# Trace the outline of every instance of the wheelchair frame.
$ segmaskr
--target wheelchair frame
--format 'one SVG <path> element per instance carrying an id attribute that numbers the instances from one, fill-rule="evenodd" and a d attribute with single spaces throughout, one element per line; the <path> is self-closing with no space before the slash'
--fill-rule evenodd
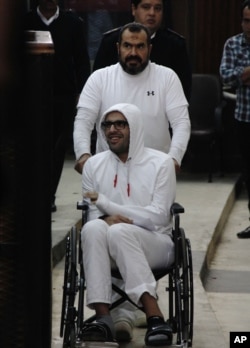
<path id="1" fill-rule="evenodd" d="M 193 275 L 192 256 L 190 240 L 186 238 L 184 230 L 180 226 L 180 218 L 179 214 L 184 212 L 184 208 L 179 203 L 174 203 L 171 208 L 171 213 L 173 217 L 173 239 L 175 247 L 175 262 L 171 268 L 166 269 L 152 270 L 156 281 L 168 275 L 168 286 L 165 290 L 169 293 L 169 318 L 167 321 L 168 325 L 172 328 L 173 334 L 176 334 L 175 343 L 170 347 L 178 347 L 183 348 L 192 347 L 193 335 L 193 316 L 194 306 L 193 283 Z M 95 320 L 95 315 L 85 319 L 84 316 L 84 300 L 85 282 L 82 258 L 82 253 L 80 239 L 80 233 L 74 225 L 67 238 L 66 247 L 64 277 L 63 288 L 60 336 L 63 337 L 63 348 L 75 348 L 81 345 L 80 334 L 84 325 Z M 128 296 L 126 293 L 114 284 L 112 284 L 112 289 L 122 297 L 112 303 L 110 310 L 114 309 L 123 302 L 128 301 L 141 310 Z M 88 213 L 88 205 L 83 201 L 77 203 L 77 209 L 82 211 L 82 225 L 87 221 Z M 112 270 L 112 276 L 116 278 L 121 278 L 119 271 Z M 78 304 L 75 303 L 78 293 Z"/>

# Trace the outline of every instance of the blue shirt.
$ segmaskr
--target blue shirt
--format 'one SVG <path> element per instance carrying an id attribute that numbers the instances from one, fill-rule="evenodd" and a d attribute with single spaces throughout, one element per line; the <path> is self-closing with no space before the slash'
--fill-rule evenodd
<path id="1" fill-rule="evenodd" d="M 250 44 L 247 42 L 243 33 L 230 37 L 225 43 L 220 67 L 220 73 L 223 83 L 236 88 L 236 99 L 235 118 L 240 121 L 246 122 L 250 122 L 250 86 L 247 86 L 242 83 L 241 78 L 244 68 L 250 65 Z"/>

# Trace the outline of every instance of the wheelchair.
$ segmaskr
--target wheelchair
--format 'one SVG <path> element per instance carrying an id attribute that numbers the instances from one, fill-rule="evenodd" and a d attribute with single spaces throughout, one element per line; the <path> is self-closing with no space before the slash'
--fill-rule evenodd
<path id="1" fill-rule="evenodd" d="M 166 276 L 168 277 L 168 285 L 165 289 L 168 294 L 168 311 L 169 317 L 167 321 L 173 332 L 173 342 L 171 347 L 178 347 L 183 348 L 192 347 L 193 335 L 193 316 L 194 306 L 193 283 L 193 274 L 192 257 L 190 240 L 186 238 L 184 230 L 180 226 L 180 213 L 184 213 L 184 209 L 179 203 L 174 203 L 171 208 L 171 213 L 173 217 L 173 227 L 172 231 L 175 248 L 175 262 L 170 268 L 153 270 L 154 277 L 157 281 Z M 63 348 L 74 348 L 81 347 L 81 332 L 84 325 L 95 320 L 95 315 L 85 319 L 84 312 L 84 304 L 85 282 L 80 241 L 80 233 L 74 225 L 67 238 L 66 247 L 64 277 L 63 285 L 62 306 L 60 330 L 60 337 L 63 337 Z M 115 308 L 125 301 L 129 302 L 142 311 L 143 309 L 139 307 L 130 299 L 126 293 L 114 284 L 111 285 L 113 289 L 120 297 L 112 303 L 110 310 Z M 82 224 L 86 223 L 88 216 L 88 205 L 83 201 L 77 203 L 77 209 L 82 210 Z M 112 277 L 122 279 L 118 270 L 112 270 Z"/>

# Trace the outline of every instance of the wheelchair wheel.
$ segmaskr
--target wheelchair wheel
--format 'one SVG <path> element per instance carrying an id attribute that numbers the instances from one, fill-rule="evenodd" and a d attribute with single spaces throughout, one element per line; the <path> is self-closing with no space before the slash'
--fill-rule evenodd
<path id="1" fill-rule="evenodd" d="M 193 270 L 192 257 L 190 240 L 186 238 L 188 257 L 188 268 L 189 294 L 188 299 L 189 297 L 189 316 L 188 321 L 189 325 L 188 336 L 188 346 L 191 347 L 192 347 L 193 334 L 193 329 L 194 309 L 194 301 L 193 282 Z"/>
<path id="2" fill-rule="evenodd" d="M 78 310 L 77 321 L 76 326 L 77 324 L 77 338 L 79 335 L 83 327 L 84 313 L 84 298 L 85 284 L 85 280 L 83 267 L 82 252 L 81 248 L 81 244 L 80 235 L 79 237 L 79 249 L 78 260 L 80 267 L 79 286 L 78 305 Z"/>
<path id="3" fill-rule="evenodd" d="M 77 231 L 75 226 L 71 230 L 66 243 L 65 269 L 64 274 L 63 294 L 62 305 L 61 323 L 60 332 L 60 336 L 63 337 L 63 346 L 64 348 L 68 347 L 73 348 L 75 347 L 76 333 L 76 310 L 74 306 L 75 298 L 77 291 L 78 280 L 77 263 Z"/>
<path id="4" fill-rule="evenodd" d="M 192 264 L 191 249 L 189 240 L 185 238 L 185 235 L 183 229 L 180 229 L 179 250 L 179 262 L 176 277 L 177 278 L 176 285 L 176 305 L 177 327 L 177 344 L 182 345 L 180 346 L 186 348 L 192 346 L 193 324 L 193 275 Z"/>

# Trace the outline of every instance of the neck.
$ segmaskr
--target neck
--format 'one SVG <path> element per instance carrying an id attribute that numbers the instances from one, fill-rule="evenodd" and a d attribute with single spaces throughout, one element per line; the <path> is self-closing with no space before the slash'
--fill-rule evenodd
<path id="1" fill-rule="evenodd" d="M 43 16 L 47 19 L 51 18 L 54 14 L 55 16 L 56 10 L 57 12 L 57 7 L 49 9 L 48 8 L 44 8 L 40 6 L 39 5 L 39 9 Z"/>
<path id="2" fill-rule="evenodd" d="M 128 158 L 128 153 L 117 153 L 118 158 L 124 163 L 126 163 L 126 162 Z"/>

